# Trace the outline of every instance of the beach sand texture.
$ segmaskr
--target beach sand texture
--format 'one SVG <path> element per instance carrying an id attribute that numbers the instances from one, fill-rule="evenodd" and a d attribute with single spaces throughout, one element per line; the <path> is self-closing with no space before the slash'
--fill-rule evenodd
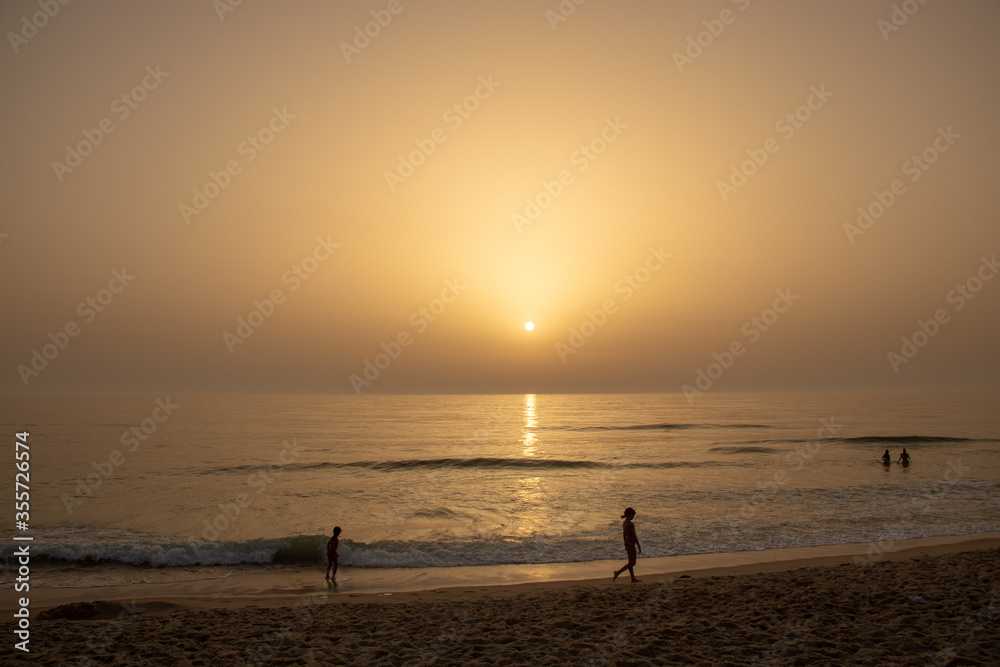
<path id="1" fill-rule="evenodd" d="M 510 665 L 625 665 L 688 664 L 719 665 L 1000 665 L 1000 550 L 992 549 L 859 565 L 816 567 L 745 575 L 696 578 L 646 577 L 642 583 L 592 581 L 481 588 L 447 589 L 389 596 L 341 596 L 284 601 L 278 606 L 241 606 L 233 601 L 202 601 L 216 608 L 198 609 L 181 601 L 137 602 L 140 613 L 129 616 L 121 604 L 69 604 L 42 613 L 33 624 L 31 657 L 4 647 L 0 656 L 5 664 L 200 665 Z"/>

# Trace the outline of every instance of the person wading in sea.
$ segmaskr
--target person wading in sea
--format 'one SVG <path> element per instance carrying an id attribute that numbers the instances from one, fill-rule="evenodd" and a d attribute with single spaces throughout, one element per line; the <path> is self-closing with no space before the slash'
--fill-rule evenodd
<path id="1" fill-rule="evenodd" d="M 635 510 L 629 506 L 625 511 L 621 518 L 624 519 L 623 524 L 623 536 L 629 563 L 613 573 L 613 582 L 617 579 L 619 575 L 627 569 L 633 583 L 641 581 L 635 577 L 633 568 L 636 563 L 636 554 L 641 552 L 641 546 L 637 538 L 634 525 L 631 520 L 636 514 Z"/>

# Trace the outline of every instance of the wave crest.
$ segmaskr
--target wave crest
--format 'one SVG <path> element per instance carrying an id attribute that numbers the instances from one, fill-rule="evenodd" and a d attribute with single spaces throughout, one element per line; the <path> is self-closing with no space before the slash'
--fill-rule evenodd
<path id="1" fill-rule="evenodd" d="M 731 454 L 744 454 L 767 453 L 774 453 L 782 450 L 771 447 L 749 446 L 717 446 L 710 449 L 707 451 Z"/>
<path id="2" fill-rule="evenodd" d="M 731 444 L 740 446 L 782 444 L 823 443 L 856 444 L 897 444 L 902 445 L 944 443 L 1000 442 L 1000 439 L 992 438 L 973 438 L 945 436 L 908 435 L 904 436 L 867 436 L 818 438 L 767 439 L 740 441 Z M 737 449 L 733 447 L 714 447 L 708 451 L 724 451 L 728 449 Z"/>
<path id="3" fill-rule="evenodd" d="M 711 429 L 744 429 L 757 428 L 762 429 L 775 428 L 769 425 L 755 424 L 720 424 L 698 423 L 657 423 L 655 424 L 615 425 L 573 426 L 562 426 L 540 427 L 535 429 L 539 431 L 552 430 L 583 431 L 656 430 Z"/>

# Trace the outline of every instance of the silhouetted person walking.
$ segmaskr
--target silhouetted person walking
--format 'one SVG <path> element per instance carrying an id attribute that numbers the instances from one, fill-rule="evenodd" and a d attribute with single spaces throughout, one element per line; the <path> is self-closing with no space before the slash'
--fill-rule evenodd
<path id="1" fill-rule="evenodd" d="M 628 569 L 632 583 L 640 581 L 634 575 L 633 567 L 636 563 L 636 554 L 641 552 L 641 546 L 637 538 L 634 525 L 631 520 L 636 514 L 635 510 L 630 507 L 625 510 L 623 516 L 623 536 L 628 559 L 628 563 L 618 570 L 614 572 L 613 583 L 621 573 Z"/>
<path id="2" fill-rule="evenodd" d="M 333 535 L 328 542 L 327 546 L 328 566 L 326 576 L 326 580 L 335 580 L 337 570 L 339 563 L 339 556 L 337 551 L 339 544 L 339 536 L 341 532 L 340 526 L 333 528 Z M 331 568 L 332 570 L 332 578 L 331 575 Z"/>

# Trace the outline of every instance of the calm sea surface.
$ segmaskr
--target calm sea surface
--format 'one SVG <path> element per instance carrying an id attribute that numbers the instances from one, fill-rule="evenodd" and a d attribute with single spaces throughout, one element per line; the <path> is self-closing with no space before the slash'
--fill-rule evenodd
<path id="1" fill-rule="evenodd" d="M 430 567 L 588 561 L 622 557 L 619 517 L 626 506 L 634 506 L 644 556 L 723 552 L 1000 531 L 1000 393 L 834 393 L 701 395 L 690 406 L 683 395 L 243 396 L 5 397 L 0 419 L 10 441 L 18 431 L 30 431 L 31 529 L 36 581 L 80 586 L 134 581 L 137 568 L 193 579 L 219 566 L 315 567 L 334 524 L 342 527 L 342 565 L 371 568 Z M 913 458 L 910 466 L 880 464 L 885 448 L 895 461 L 904 446 Z M 13 547 L 8 526 L 1 549 L 8 568 Z M 13 447 L 2 474 L 14 479 Z"/>

